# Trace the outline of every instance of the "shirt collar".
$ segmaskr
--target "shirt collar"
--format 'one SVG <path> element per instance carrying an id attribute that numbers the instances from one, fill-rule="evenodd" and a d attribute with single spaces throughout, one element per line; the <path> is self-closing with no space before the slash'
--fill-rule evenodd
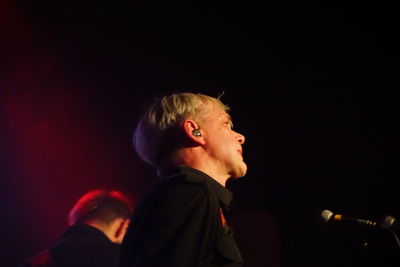
<path id="1" fill-rule="evenodd" d="M 233 196 L 232 192 L 223 186 L 214 179 L 205 173 L 197 169 L 185 166 L 180 166 L 178 167 L 173 167 L 161 172 L 161 176 L 163 180 L 175 177 L 179 175 L 184 175 L 186 181 L 193 183 L 204 183 L 209 185 L 209 186 L 215 193 L 223 206 L 227 208 L 230 204 L 232 200 Z"/>

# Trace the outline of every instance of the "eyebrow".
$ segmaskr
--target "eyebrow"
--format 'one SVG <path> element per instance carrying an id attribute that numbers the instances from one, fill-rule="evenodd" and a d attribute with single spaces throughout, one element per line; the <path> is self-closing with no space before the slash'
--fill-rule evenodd
<path id="1" fill-rule="evenodd" d="M 232 118 L 230 114 L 229 113 L 225 113 L 225 116 L 228 120 L 232 121 Z"/>
<path id="2" fill-rule="evenodd" d="M 229 121 L 231 128 L 233 128 L 233 124 L 231 115 L 229 113 L 225 113 L 224 117 Z"/>

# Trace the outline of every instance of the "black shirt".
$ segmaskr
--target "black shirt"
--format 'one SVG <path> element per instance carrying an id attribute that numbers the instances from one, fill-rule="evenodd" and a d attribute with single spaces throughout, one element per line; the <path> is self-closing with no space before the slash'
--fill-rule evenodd
<path id="1" fill-rule="evenodd" d="M 169 171 L 162 180 L 144 199 L 138 206 L 134 214 L 129 228 L 122 245 L 121 267 L 151 267 L 160 267 L 233 266 L 242 266 L 242 257 L 233 237 L 233 232 L 227 223 L 223 214 L 227 211 L 232 198 L 232 193 L 213 179 L 201 171 L 186 167 L 179 167 Z"/>
<path id="2" fill-rule="evenodd" d="M 69 227 L 51 248 L 41 253 L 29 260 L 23 265 L 20 267 L 37 267 L 41 266 L 52 267 L 115 267 L 119 266 L 120 245 L 112 242 L 108 238 L 103 232 L 94 227 L 84 224 L 78 224 Z"/>

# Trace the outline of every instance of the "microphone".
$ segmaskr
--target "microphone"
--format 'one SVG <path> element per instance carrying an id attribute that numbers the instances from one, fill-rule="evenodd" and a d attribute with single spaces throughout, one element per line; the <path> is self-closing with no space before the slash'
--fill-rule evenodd
<path id="1" fill-rule="evenodd" d="M 329 210 L 323 210 L 320 215 L 325 223 L 342 222 L 346 222 L 355 223 L 361 226 L 369 227 L 372 229 L 382 231 L 380 230 L 389 231 L 393 236 L 397 247 L 400 248 L 400 240 L 395 230 L 393 229 L 396 224 L 396 220 L 393 216 L 389 215 L 385 216 L 380 224 L 376 222 L 364 219 L 357 218 L 344 216 L 340 214 L 335 214 Z M 369 243 L 364 243 L 367 244 Z"/>
<path id="2" fill-rule="evenodd" d="M 328 210 L 323 210 L 320 215 L 321 217 L 325 222 L 325 223 L 332 222 L 339 222 L 343 221 L 344 222 L 355 222 L 362 226 L 373 227 L 382 227 L 376 222 L 364 219 L 356 218 L 352 217 L 344 216 L 340 214 L 334 214 L 332 211 Z"/>
<path id="3" fill-rule="evenodd" d="M 394 223 L 397 221 L 396 220 L 393 216 L 389 215 L 388 215 L 384 217 L 382 221 L 382 227 L 387 228 L 389 228 L 395 225 L 398 225 Z"/>

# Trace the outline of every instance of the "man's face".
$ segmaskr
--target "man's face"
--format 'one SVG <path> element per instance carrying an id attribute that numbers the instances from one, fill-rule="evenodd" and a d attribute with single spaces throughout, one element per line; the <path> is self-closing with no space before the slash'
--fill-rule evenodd
<path id="1" fill-rule="evenodd" d="M 204 106 L 209 109 L 209 111 L 202 121 L 201 128 L 204 133 L 204 137 L 206 142 L 205 148 L 208 153 L 215 161 L 221 174 L 228 175 L 232 178 L 238 178 L 244 176 L 247 171 L 247 166 L 243 160 L 242 153 L 242 146 L 245 140 L 244 136 L 236 132 L 232 129 L 232 123 L 230 115 L 227 113 L 220 107 L 215 104 L 208 103 Z"/>

